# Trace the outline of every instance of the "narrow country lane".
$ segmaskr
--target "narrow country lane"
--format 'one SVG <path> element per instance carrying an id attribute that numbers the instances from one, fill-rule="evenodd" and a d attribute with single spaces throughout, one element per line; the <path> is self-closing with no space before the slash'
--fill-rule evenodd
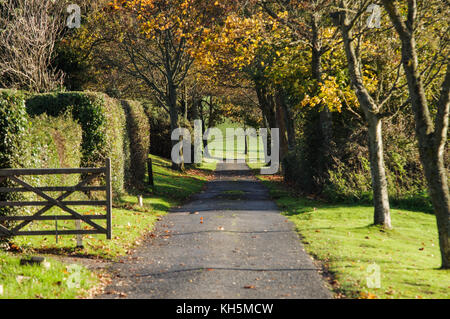
<path id="1" fill-rule="evenodd" d="M 174 210 L 157 223 L 154 232 L 130 259 L 126 258 L 112 266 L 113 282 L 99 298 L 116 298 L 121 295 L 130 298 L 186 298 L 193 299 L 228 298 L 331 298 L 331 294 L 310 258 L 305 252 L 292 223 L 282 216 L 263 185 L 253 177 L 246 164 L 234 163 L 218 164 L 214 180 L 208 183 L 206 190 L 195 196 L 191 202 Z"/>

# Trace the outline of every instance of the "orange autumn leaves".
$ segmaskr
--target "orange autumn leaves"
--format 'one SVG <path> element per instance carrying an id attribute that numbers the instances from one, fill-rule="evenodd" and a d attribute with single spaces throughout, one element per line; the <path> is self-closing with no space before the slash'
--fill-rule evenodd
<path id="1" fill-rule="evenodd" d="M 157 39 L 159 34 L 166 32 L 170 32 L 174 43 L 186 42 L 189 49 L 196 47 L 198 43 L 206 32 L 209 26 L 216 21 L 217 17 L 223 16 L 222 11 L 226 9 L 218 2 L 212 3 L 208 1 L 194 0 L 113 0 L 109 5 L 118 10 L 122 9 L 134 15 L 140 25 L 142 33 L 146 35 L 149 39 Z"/>
<path id="2" fill-rule="evenodd" d="M 298 107 L 307 107 L 326 106 L 331 110 L 340 111 L 343 104 L 352 104 L 355 100 L 351 90 L 342 90 L 342 84 L 330 76 L 324 79 L 321 84 L 299 81 L 299 73 L 310 74 L 307 59 L 297 58 L 309 49 L 300 43 L 292 44 L 292 31 L 260 10 L 256 10 L 250 14 L 242 14 L 237 8 L 239 1 L 224 0 L 220 1 L 186 0 L 113 0 L 108 4 L 113 10 L 130 14 L 138 21 L 141 32 L 156 45 L 164 45 L 162 39 L 169 38 L 170 45 L 184 47 L 179 53 L 195 58 L 194 67 L 197 82 L 232 85 L 243 81 L 247 77 L 246 72 L 262 72 L 267 79 L 278 85 L 287 85 L 287 89 L 300 97 Z M 287 16 L 288 12 L 280 12 L 276 14 L 283 19 Z M 326 31 L 332 33 L 331 29 Z"/>

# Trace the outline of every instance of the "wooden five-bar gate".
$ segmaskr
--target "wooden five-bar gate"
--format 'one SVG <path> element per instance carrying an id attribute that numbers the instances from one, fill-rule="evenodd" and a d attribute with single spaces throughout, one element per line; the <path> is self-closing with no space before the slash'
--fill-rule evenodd
<path id="1" fill-rule="evenodd" d="M 0 187 L 0 193 L 14 193 L 33 192 L 44 200 L 42 201 L 0 201 L 0 207 L 16 207 L 37 206 L 42 208 L 32 215 L 28 216 L 17 215 L 15 216 L 0 216 L 0 237 L 9 237 L 23 235 L 75 235 L 98 234 L 105 234 L 109 240 L 112 236 L 112 202 L 111 179 L 111 161 L 107 158 L 105 167 L 97 168 L 68 168 L 46 169 L 0 169 L 0 182 L 7 179 L 15 183 L 18 187 Z M 35 187 L 24 181 L 20 176 L 41 175 L 57 175 L 59 174 L 81 174 L 80 182 L 74 186 L 48 187 Z M 92 192 L 90 191 L 106 192 L 105 200 L 73 201 L 63 201 L 75 192 Z M 57 230 L 57 220 L 78 220 L 84 222 L 92 227 L 92 229 Z M 80 214 L 68 206 L 105 206 L 106 210 L 106 214 L 102 215 L 90 215 Z M 55 230 L 45 231 L 41 230 L 31 231 L 22 229 L 34 221 L 55 221 Z M 70 214 L 68 215 L 43 215 L 53 207 L 57 207 Z M 105 185 L 101 186 L 93 186 L 89 185 L 91 181 L 104 175 Z M 21 222 L 10 229 L 2 225 L 2 222 L 12 222 L 10 221 Z M 46 194 L 45 192 L 63 192 L 59 197 L 55 198 Z M 93 221 L 95 220 L 106 220 L 106 228 Z"/>

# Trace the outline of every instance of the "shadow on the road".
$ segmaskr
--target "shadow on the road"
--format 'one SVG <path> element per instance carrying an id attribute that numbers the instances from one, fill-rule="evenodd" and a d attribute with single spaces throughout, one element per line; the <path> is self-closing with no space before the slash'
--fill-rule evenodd
<path id="1" fill-rule="evenodd" d="M 156 278 L 171 274 L 190 272 L 223 270 L 221 271 L 242 271 L 265 272 L 293 272 L 310 271 L 317 272 L 317 269 L 313 268 L 293 268 L 295 269 L 283 268 L 266 269 L 260 268 L 249 268 L 227 267 L 197 267 L 195 268 L 177 269 L 173 270 L 165 271 L 157 273 L 139 274 L 130 276 L 125 276 L 122 278 L 133 278 L 152 277 L 156 277 Z"/>
<path id="2" fill-rule="evenodd" d="M 293 231 L 289 230 L 282 230 L 262 231 L 240 231 L 214 230 L 206 230 L 202 231 L 193 232 L 179 233 L 174 233 L 170 235 L 173 236 L 178 236 L 191 235 L 205 233 L 230 233 L 249 234 L 260 234 L 281 233 L 290 233 Z"/>
<path id="3" fill-rule="evenodd" d="M 172 209 L 168 214 L 183 214 L 185 215 L 197 212 L 205 215 L 210 213 L 213 214 L 217 214 L 217 212 L 222 212 L 228 214 L 239 214 L 255 212 L 280 214 L 273 202 L 267 199 L 246 199 L 248 198 L 238 200 L 211 198 L 213 199 L 202 200 L 202 203 L 192 202 L 181 208 Z M 218 200 L 222 202 L 219 204 L 214 204 Z"/>

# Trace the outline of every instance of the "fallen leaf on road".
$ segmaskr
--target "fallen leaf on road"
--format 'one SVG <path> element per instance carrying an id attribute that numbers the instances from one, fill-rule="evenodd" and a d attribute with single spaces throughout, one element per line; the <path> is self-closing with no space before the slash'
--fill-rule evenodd
<path id="1" fill-rule="evenodd" d="M 251 285 L 247 285 L 249 286 L 244 286 L 244 289 L 255 289 L 255 286 Z"/>

